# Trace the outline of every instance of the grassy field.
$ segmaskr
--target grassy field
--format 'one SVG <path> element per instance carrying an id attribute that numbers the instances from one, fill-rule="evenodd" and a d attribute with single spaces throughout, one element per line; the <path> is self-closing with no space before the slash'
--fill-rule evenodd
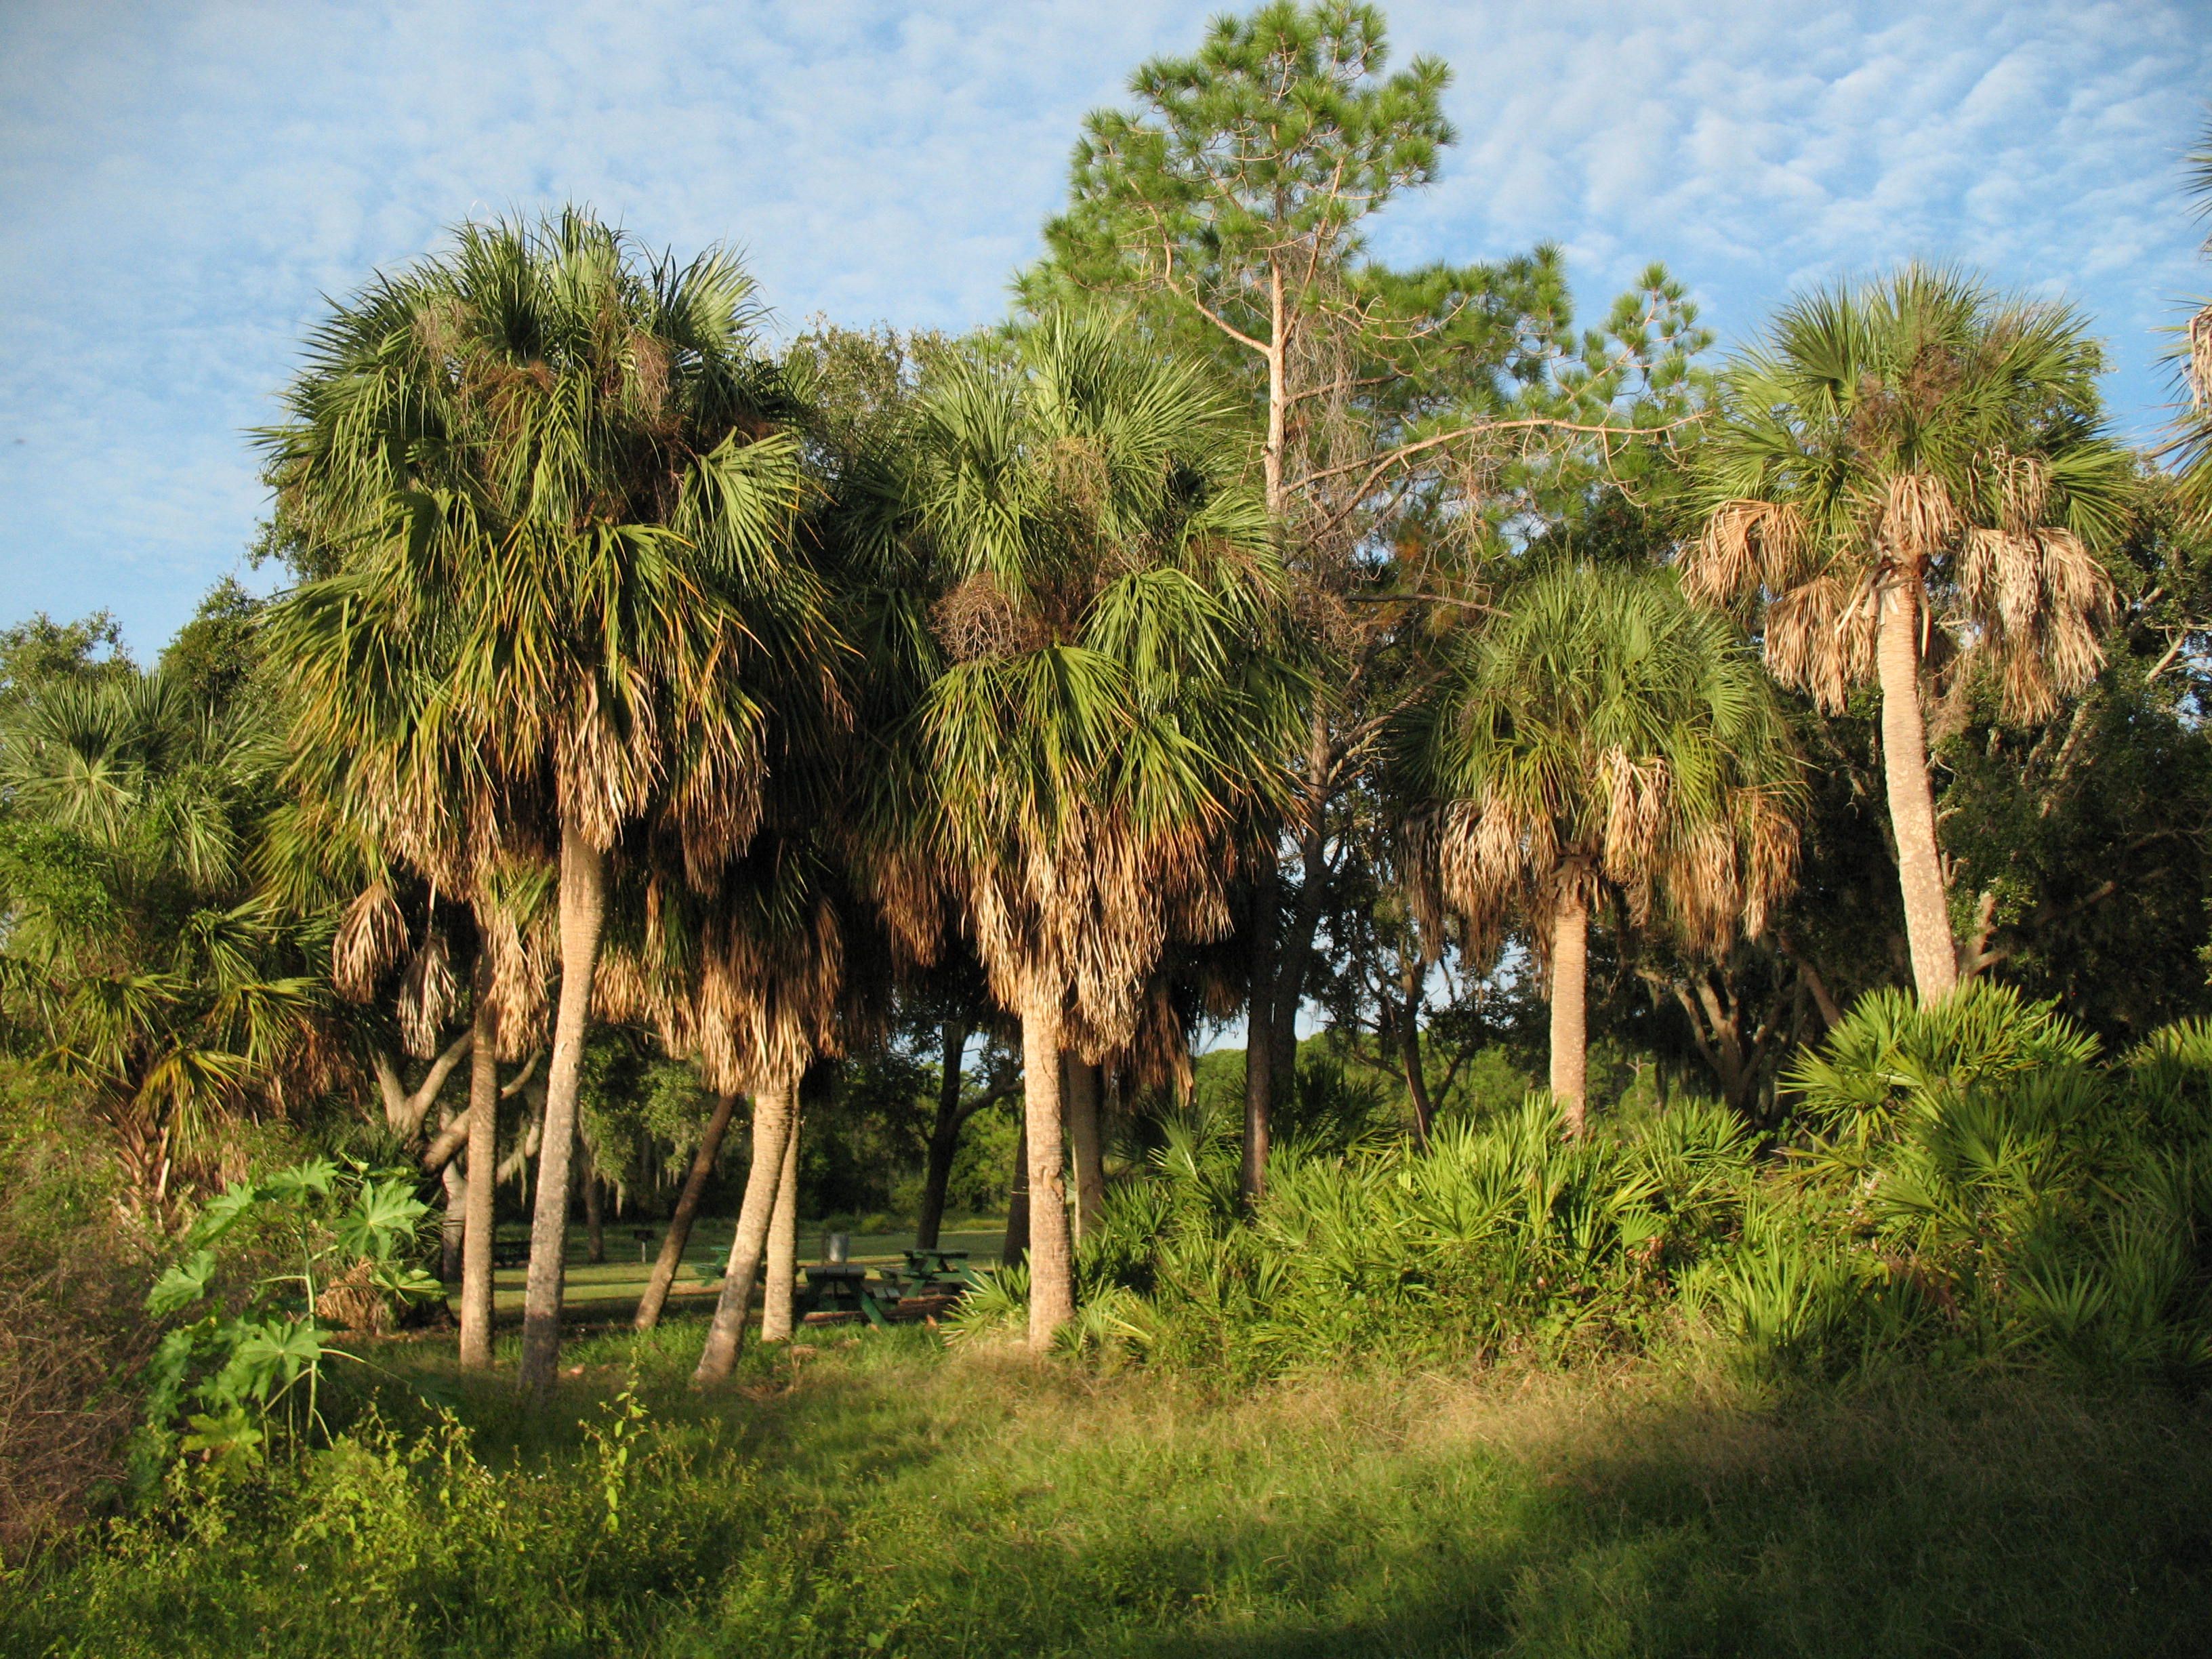
<path id="1" fill-rule="evenodd" d="M 0 1651 L 13 1655 L 905 1655 L 1390 1656 L 1410 1655 L 2191 1655 L 2204 1652 L 2212 1603 L 2212 1441 L 2205 1411 L 2163 1394 L 2094 1395 L 2015 1381 L 1774 1401 L 1647 1369 L 1601 1377 L 1316 1379 L 1233 1397 L 1139 1370 L 1101 1376 L 1005 1351 L 946 1352 L 922 1331 L 845 1334 L 748 1356 L 737 1387 L 704 1398 L 683 1385 L 702 1329 L 693 1316 L 647 1339 L 587 1337 L 550 1410 L 523 1413 L 503 1383 L 459 1376 L 443 1339 L 390 1342 L 348 1440 L 275 1488 L 193 1492 L 161 1521 L 117 1529 L 101 1547 L 32 1566 L 0 1586 Z M 438 1428 L 441 1409 L 471 1426 L 465 1438 Z"/>

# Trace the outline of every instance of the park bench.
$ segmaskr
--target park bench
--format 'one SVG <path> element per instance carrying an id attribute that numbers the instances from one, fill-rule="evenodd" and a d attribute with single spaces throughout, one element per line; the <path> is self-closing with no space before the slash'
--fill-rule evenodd
<path id="1" fill-rule="evenodd" d="M 496 1268 L 508 1268 L 526 1266 L 531 1257 L 531 1244 L 527 1239 L 517 1241 L 494 1241 L 492 1250 L 493 1265 Z"/>

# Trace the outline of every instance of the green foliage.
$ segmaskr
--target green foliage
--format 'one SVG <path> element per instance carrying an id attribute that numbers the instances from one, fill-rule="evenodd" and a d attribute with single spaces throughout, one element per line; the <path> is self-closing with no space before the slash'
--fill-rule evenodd
<path id="1" fill-rule="evenodd" d="M 184 1255 L 164 1271 L 145 1298 L 145 1311 L 161 1321 L 203 1310 L 166 1334 L 150 1364 L 141 1467 L 149 1469 L 176 1450 L 220 1466 L 258 1459 L 273 1437 L 294 1440 L 327 1430 L 318 1407 L 327 1360 L 340 1355 L 322 1318 L 372 1330 L 387 1322 L 392 1302 L 441 1295 L 441 1286 L 419 1265 L 428 1207 L 414 1196 L 414 1172 L 342 1167 L 325 1158 L 280 1170 L 262 1182 L 234 1183 L 205 1206 L 181 1243 Z"/>
<path id="2" fill-rule="evenodd" d="M 1077 1381 L 988 1351 L 947 1358 L 894 1334 L 795 1358 L 761 1355 L 758 1389 L 703 1400 L 684 1386 L 678 1343 L 579 1345 L 589 1367 L 536 1426 L 521 1420 L 502 1382 L 477 1386 L 415 1353 L 413 1382 L 458 1389 L 463 1412 L 429 1418 L 398 1395 L 321 1451 L 240 1482 L 182 1468 L 152 1507 L 15 1570 L 0 1587 L 0 1647 L 11 1654 L 173 1659 L 230 1655 L 526 1656 L 772 1653 L 802 1658 L 1185 1654 L 1334 1656 L 1352 1650 L 1407 1656 L 1863 1652 L 1920 1656 L 2046 1651 L 2117 1659 L 2194 1650 L 2203 1624 L 2203 1486 L 2212 1474 L 2199 1413 L 2158 1393 L 2084 1395 L 2045 1389 L 1907 1389 L 1759 1411 L 1756 1395 L 1716 1381 L 1700 1390 L 1518 1378 L 1507 1389 L 1450 1380 L 1206 1392 L 1151 1373 Z"/>

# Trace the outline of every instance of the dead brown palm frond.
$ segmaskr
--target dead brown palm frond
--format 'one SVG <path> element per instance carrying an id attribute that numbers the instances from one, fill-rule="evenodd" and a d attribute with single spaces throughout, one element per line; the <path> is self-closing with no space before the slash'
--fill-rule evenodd
<path id="1" fill-rule="evenodd" d="M 1682 562 L 1684 590 L 1702 601 L 1717 604 L 1761 590 L 1780 593 L 1802 578 L 1806 568 L 1810 544 L 1802 514 L 1794 504 L 1747 499 L 1727 501 L 1715 510 Z"/>
<path id="2" fill-rule="evenodd" d="M 2117 606 L 2112 580 L 2077 535 L 2064 528 L 2045 527 L 2021 531 L 1974 528 L 1966 533 L 1955 568 L 1960 604 L 1996 668 L 2008 714 L 2028 721 L 2047 716 L 2059 696 L 2079 691 L 2099 673 L 2106 659 L 2100 636 Z"/>
<path id="3" fill-rule="evenodd" d="M 957 663 L 985 658 L 1009 656 L 1045 643 L 1044 631 L 1034 615 L 1019 605 L 991 572 L 976 572 L 953 586 L 931 609 L 932 631 L 950 658 Z"/>
<path id="4" fill-rule="evenodd" d="M 1877 533 L 1890 558 L 1917 570 L 1951 545 L 1964 523 L 1949 487 L 1941 479 L 1925 472 L 1905 471 L 1890 477 L 1880 500 Z"/>
<path id="5" fill-rule="evenodd" d="M 404 957 L 409 935 L 404 915 L 389 883 L 380 879 L 365 889 L 348 905 L 331 944 L 332 982 L 342 995 L 355 1002 L 370 1001 L 381 976 Z"/>
<path id="6" fill-rule="evenodd" d="M 2046 458 L 2035 454 L 2015 454 L 2001 447 L 1992 452 L 1986 466 L 1992 480 L 2000 527 L 2014 533 L 2027 533 L 2045 524 L 2050 503 L 2050 465 Z"/>
<path id="7" fill-rule="evenodd" d="M 1765 649 L 1768 665 L 1781 684 L 1807 692 L 1824 712 L 1839 713 L 1847 702 L 1851 688 L 1871 676 L 1877 621 L 1871 584 L 1831 570 L 1814 575 L 1778 594 L 1766 607 Z"/>
<path id="8" fill-rule="evenodd" d="M 1639 763 L 1617 747 L 1600 758 L 1607 791 L 1603 821 L 1601 864 L 1607 878 L 1632 886 L 1632 909 L 1639 923 L 1648 913 L 1648 896 L 1640 875 L 1651 866 L 1667 823 L 1670 770 L 1663 756 Z"/>
<path id="9" fill-rule="evenodd" d="M 2191 318 L 2185 331 L 2185 371 L 2193 410 L 2202 411 L 2212 404 L 2212 304 L 2197 310 Z"/>
<path id="10" fill-rule="evenodd" d="M 403 1045 L 407 1054 L 420 1058 L 434 1055 L 440 1047 L 440 1036 L 458 1007 L 459 985 L 452 966 L 449 945 L 434 922 L 410 963 L 401 986 L 397 1011 Z"/>

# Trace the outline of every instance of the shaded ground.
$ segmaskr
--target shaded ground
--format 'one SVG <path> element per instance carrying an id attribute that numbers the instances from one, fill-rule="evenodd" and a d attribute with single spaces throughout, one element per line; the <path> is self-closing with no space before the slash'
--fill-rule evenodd
<path id="1" fill-rule="evenodd" d="M 1194 1655 L 2135 1655 L 2203 1653 L 2212 1601 L 2212 1439 L 2203 1412 L 2172 1396 L 1992 1382 L 1774 1404 L 1646 1372 L 1607 1379 L 1316 1381 L 1231 1399 L 1142 1372 L 1100 1378 L 1006 1353 L 944 1356 L 921 1332 L 871 1333 L 748 1358 L 738 1388 L 702 1399 L 681 1385 L 702 1330 L 689 1318 L 642 1344 L 611 1335 L 573 1346 L 583 1370 L 543 1412 L 522 1412 L 502 1382 L 458 1378 L 437 1343 L 391 1344 L 376 1403 L 402 1446 L 420 1445 L 441 1402 L 473 1426 L 469 1449 L 382 1450 L 372 1434 L 275 1492 L 201 1499 L 66 1566 L 52 1562 L 0 1589 L 0 1652 L 30 1654 Z M 605 1402 L 628 1385 L 646 1415 Z"/>

